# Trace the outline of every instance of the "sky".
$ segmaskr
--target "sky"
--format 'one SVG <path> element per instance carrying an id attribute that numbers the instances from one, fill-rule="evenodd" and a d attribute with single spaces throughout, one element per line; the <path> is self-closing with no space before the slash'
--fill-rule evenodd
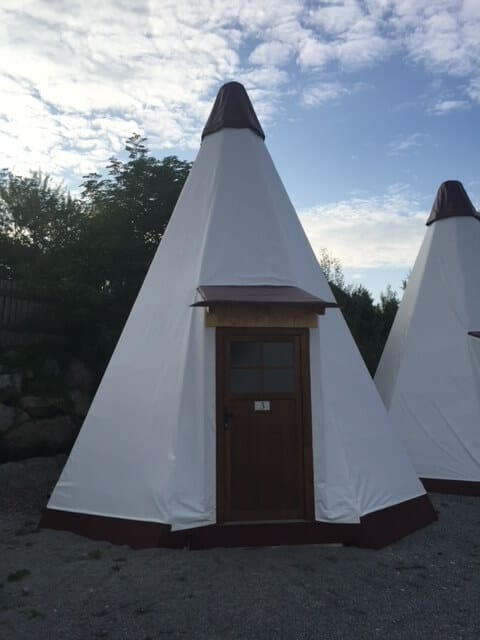
<path id="1" fill-rule="evenodd" d="M 200 135 L 218 90 L 224 82 L 235 80 L 245 85 L 266 134 L 267 147 L 317 255 L 324 249 L 341 262 L 348 283 L 365 285 L 376 299 L 388 284 L 398 291 L 416 257 L 437 188 L 445 179 L 461 180 L 475 207 L 480 209 L 480 0 L 101 0 L 1 0 L 0 7 L 0 165 L 22 176 L 40 168 L 75 192 L 86 173 L 104 170 L 110 156 L 122 157 L 125 140 L 134 132 L 147 136 L 150 151 L 158 158 L 173 154 L 184 160 L 194 160 L 200 144 Z"/>

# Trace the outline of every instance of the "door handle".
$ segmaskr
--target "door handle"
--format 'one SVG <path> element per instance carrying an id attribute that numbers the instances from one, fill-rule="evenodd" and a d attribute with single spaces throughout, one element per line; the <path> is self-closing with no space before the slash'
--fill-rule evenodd
<path id="1" fill-rule="evenodd" d="M 233 417 L 233 413 L 230 412 L 226 406 L 224 409 L 224 429 L 227 430 L 230 428 L 230 423 Z"/>

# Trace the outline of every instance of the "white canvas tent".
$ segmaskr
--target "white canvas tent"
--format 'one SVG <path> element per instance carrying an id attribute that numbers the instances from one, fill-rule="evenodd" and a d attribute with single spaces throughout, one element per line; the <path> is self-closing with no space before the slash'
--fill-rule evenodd
<path id="1" fill-rule="evenodd" d="M 215 544 L 269 544 L 285 542 L 343 541 L 378 547 L 434 520 L 433 510 L 402 447 L 387 422 L 385 409 L 342 317 L 331 292 L 265 146 L 264 135 L 244 88 L 236 82 L 221 88 L 202 137 L 202 145 L 89 412 L 47 508 L 42 524 L 139 546 L 157 544 L 204 546 Z"/>
<path id="2" fill-rule="evenodd" d="M 428 489 L 440 491 L 480 494 L 480 333 L 480 283 L 478 271 L 480 264 L 480 220 L 461 183 L 455 180 L 441 184 L 427 224 L 427 230 L 376 373 L 375 382 L 388 409 L 392 424 L 405 443 L 416 470 Z"/>

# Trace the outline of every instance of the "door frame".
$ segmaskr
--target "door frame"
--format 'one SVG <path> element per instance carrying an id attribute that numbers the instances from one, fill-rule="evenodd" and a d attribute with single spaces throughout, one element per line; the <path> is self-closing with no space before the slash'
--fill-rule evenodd
<path id="1" fill-rule="evenodd" d="M 224 426 L 224 406 L 226 390 L 226 382 L 224 375 L 226 368 L 226 338 L 233 336 L 247 337 L 252 336 L 266 337 L 285 336 L 297 336 L 299 340 L 299 351 L 297 355 L 300 361 L 299 365 L 300 383 L 301 423 L 303 442 L 303 469 L 305 521 L 314 521 L 313 456 L 310 379 L 309 334 L 309 329 L 296 328 L 216 327 L 216 334 L 216 477 L 216 514 L 217 524 L 224 523 L 227 509 L 226 500 L 226 467 L 228 463 L 226 453 L 226 432 Z"/>

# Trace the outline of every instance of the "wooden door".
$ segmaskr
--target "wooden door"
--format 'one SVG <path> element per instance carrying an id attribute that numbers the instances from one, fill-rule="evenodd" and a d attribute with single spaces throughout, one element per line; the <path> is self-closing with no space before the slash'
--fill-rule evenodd
<path id="1" fill-rule="evenodd" d="M 313 520 L 313 489 L 308 350 L 308 330 L 217 329 L 217 516 L 219 522 L 235 522 L 305 520 Z"/>

